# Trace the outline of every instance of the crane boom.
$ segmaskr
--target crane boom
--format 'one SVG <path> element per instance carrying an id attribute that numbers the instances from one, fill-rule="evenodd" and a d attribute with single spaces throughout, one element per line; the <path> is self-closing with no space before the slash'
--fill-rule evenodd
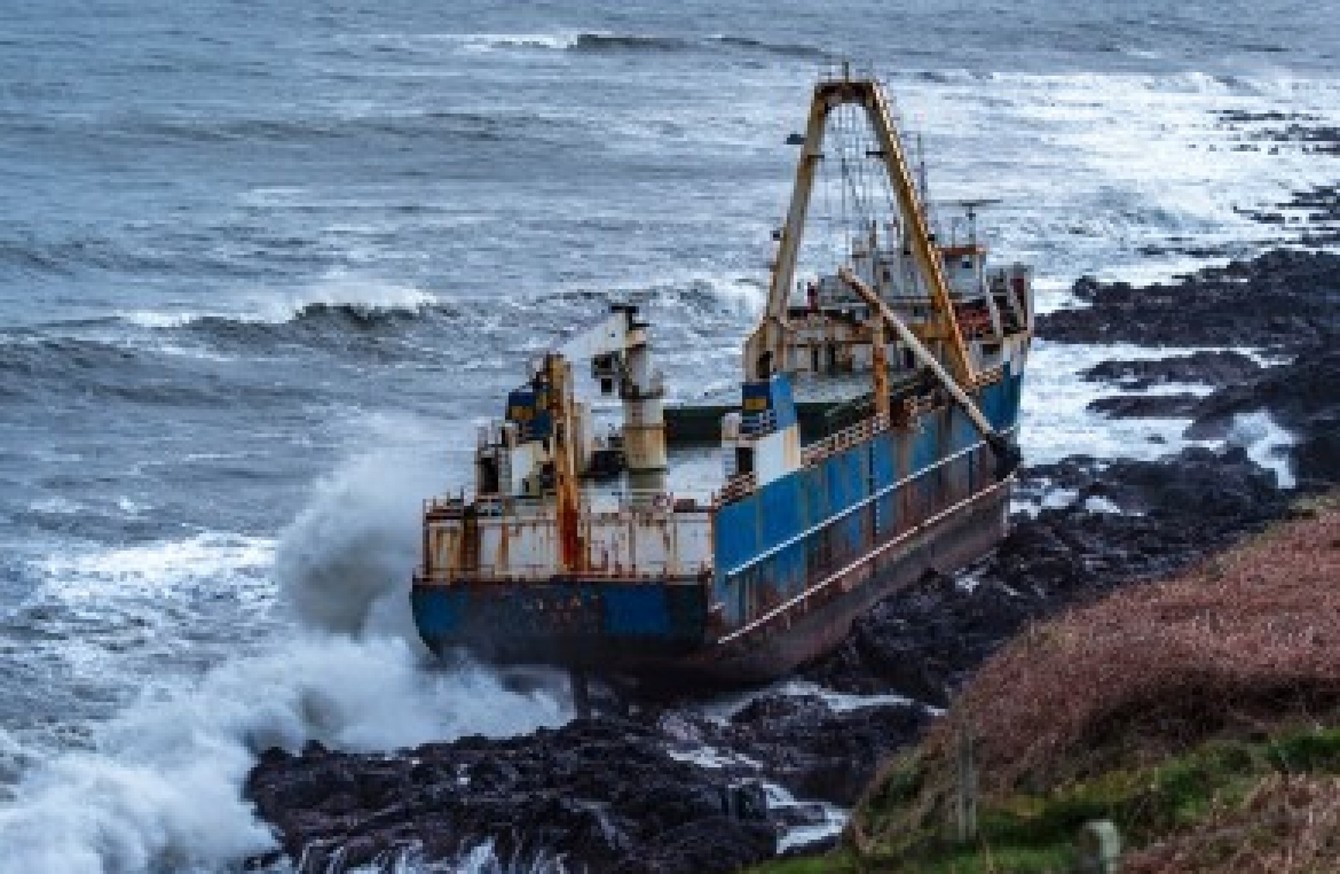
<path id="1" fill-rule="evenodd" d="M 822 153 L 827 117 L 837 107 L 851 103 L 863 107 L 880 146 L 880 156 L 898 205 L 919 272 L 930 295 L 931 304 L 941 327 L 938 333 L 947 342 L 949 362 L 961 386 L 972 386 L 975 376 L 951 300 L 941 260 L 929 233 L 924 210 L 880 83 L 874 79 L 844 77 L 821 81 L 815 85 L 793 191 L 772 271 L 767 302 L 760 322 L 745 344 L 746 378 L 763 379 L 774 369 L 787 370 L 788 305 L 817 165 Z"/>
<path id="2" fill-rule="evenodd" d="M 997 477 L 1003 477 L 1019 464 L 1019 452 L 994 427 L 972 399 L 894 311 L 878 294 L 861 280 L 848 267 L 841 267 L 838 276 L 862 298 L 876 315 L 892 328 L 902 342 L 936 377 L 965 412 L 997 457 Z M 874 381 L 876 393 L 886 391 L 883 378 L 877 369 Z"/>

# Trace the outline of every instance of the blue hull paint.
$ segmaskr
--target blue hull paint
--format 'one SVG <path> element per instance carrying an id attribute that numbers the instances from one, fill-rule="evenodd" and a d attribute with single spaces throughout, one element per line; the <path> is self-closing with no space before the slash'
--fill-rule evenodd
<path id="1" fill-rule="evenodd" d="M 605 664 L 611 651 L 623 657 L 665 657 L 699 650 L 705 640 L 706 590 L 698 581 L 663 583 L 568 580 L 511 586 L 492 583 L 472 585 L 414 585 L 411 596 L 413 615 L 422 637 L 437 651 L 464 645 L 490 658 L 502 661 L 541 661 L 584 662 L 592 657 Z"/>
<path id="2" fill-rule="evenodd" d="M 760 681 L 784 672 L 831 647 L 849 629 L 851 620 L 881 597 L 931 570 L 950 571 L 978 557 L 1004 535 L 1009 488 L 994 479 L 994 458 L 962 411 L 950 406 L 927 412 L 912 429 L 887 431 L 764 486 L 717 511 L 713 578 L 649 582 L 557 579 L 545 583 L 416 585 L 411 596 L 415 619 L 423 638 L 437 651 L 463 645 L 499 661 L 551 662 L 653 678 L 665 668 L 722 681 Z M 980 408 L 999 431 L 1011 434 L 1017 417 L 1022 377 L 1016 374 L 982 390 Z M 845 574 L 852 578 L 839 596 L 815 597 L 817 605 L 781 631 L 761 621 Z M 717 643 L 743 628 L 749 632 L 725 647 Z M 881 555 L 878 564 L 855 571 L 873 553 Z"/>

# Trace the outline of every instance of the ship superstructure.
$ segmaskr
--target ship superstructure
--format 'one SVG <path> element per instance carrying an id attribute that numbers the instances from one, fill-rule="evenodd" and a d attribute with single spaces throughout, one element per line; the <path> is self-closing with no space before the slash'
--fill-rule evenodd
<path id="1" fill-rule="evenodd" d="M 684 494 L 674 484 L 675 408 L 665 409 L 663 381 L 653 365 L 650 329 L 632 306 L 616 306 L 604 322 L 538 362 L 527 381 L 509 394 L 503 420 L 480 430 L 473 490 L 426 502 L 422 560 L 412 591 L 415 618 L 424 640 L 439 651 L 462 645 L 495 660 L 548 662 L 660 683 L 705 679 L 746 683 L 775 677 L 838 643 L 860 611 L 931 569 L 949 571 L 975 559 L 1002 537 L 1016 454 L 1015 426 L 1032 321 L 1031 276 L 1026 266 L 990 271 L 974 225 L 966 241 L 938 244 L 879 81 L 844 72 L 816 84 L 786 222 L 779 232 L 766 307 L 745 345 L 738 399 L 727 409 L 714 408 L 722 478 L 708 494 Z M 888 209 L 878 217 L 869 198 L 835 268 L 798 282 L 797 268 L 815 176 L 836 116 L 863 119 L 867 140 L 859 158 L 874 166 Z M 796 394 L 823 385 L 849 389 L 804 428 Z M 602 431 L 581 388 L 618 400 L 622 420 Z"/>

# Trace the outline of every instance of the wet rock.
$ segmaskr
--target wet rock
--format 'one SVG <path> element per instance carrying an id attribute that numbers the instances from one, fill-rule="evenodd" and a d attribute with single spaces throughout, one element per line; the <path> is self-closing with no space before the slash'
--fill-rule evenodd
<path id="1" fill-rule="evenodd" d="M 1188 418 L 1193 415 L 1201 400 L 1200 396 L 1188 393 L 1174 393 L 1176 394 L 1122 395 L 1099 398 L 1089 404 L 1087 408 L 1112 418 Z"/>
<path id="2" fill-rule="evenodd" d="M 1194 419 L 1186 435 L 1192 439 L 1225 439 L 1239 414 L 1265 411 L 1296 437 L 1291 454 L 1300 487 L 1318 489 L 1340 481 L 1340 350 L 1340 254 L 1275 249 L 1249 261 L 1232 261 L 1226 267 L 1206 269 L 1174 286 L 1156 285 L 1138 288 L 1125 283 L 1104 284 L 1085 277 L 1075 284 L 1075 294 L 1091 305 L 1084 309 L 1064 310 L 1039 317 L 1039 334 L 1053 339 L 1086 343 L 1119 341 L 1155 345 L 1264 347 L 1291 357 L 1289 363 L 1258 369 L 1243 354 L 1231 352 L 1198 353 L 1150 362 L 1110 361 L 1089 369 L 1086 378 L 1116 380 L 1125 387 L 1138 388 L 1170 381 L 1197 381 L 1220 385 L 1216 393 L 1193 401 L 1191 396 L 1123 396 L 1099 399 L 1091 407 L 1112 416 L 1183 416 Z M 1318 196 L 1331 203 L 1333 191 Z"/>
<path id="3" fill-rule="evenodd" d="M 864 694 L 890 691 L 941 704 L 978 664 L 1029 622 L 1101 594 L 1118 585 L 1168 574 L 1285 514 L 1288 498 L 1276 489 L 1273 476 L 1255 465 L 1241 448 L 1219 452 L 1192 447 L 1162 462 L 1123 461 L 1105 462 L 1083 456 L 1028 471 L 1028 475 L 1077 492 L 1074 504 L 1012 519 L 1012 531 L 992 555 L 956 579 L 930 575 L 916 585 L 884 600 L 856 623 L 852 634 L 836 652 L 805 668 L 805 676 L 832 688 Z M 1087 510 L 1090 498 L 1101 498 L 1124 513 L 1100 513 Z"/>
<path id="4" fill-rule="evenodd" d="M 1199 439 L 1219 438 L 1228 433 L 1236 416 L 1262 410 L 1269 411 L 1278 423 L 1293 433 L 1297 442 L 1291 452 L 1299 485 L 1306 489 L 1320 489 L 1340 481 L 1340 347 L 1340 329 L 1326 332 L 1322 343 L 1315 347 L 1299 350 L 1293 363 L 1264 371 L 1255 378 L 1224 388 L 1201 401 L 1193 411 L 1194 420 L 1187 433 L 1188 437 Z"/>
<path id="5" fill-rule="evenodd" d="M 1080 374 L 1085 380 L 1113 382 L 1128 390 L 1141 390 L 1170 383 L 1199 384 L 1222 386 L 1255 376 L 1262 368 L 1252 358 L 1240 352 L 1228 350 L 1215 350 L 1151 360 L 1113 360 L 1101 362 Z"/>
<path id="6" fill-rule="evenodd" d="M 705 722 L 701 728 L 703 738 L 714 747 L 729 750 L 761 764 L 767 777 L 785 787 L 797 797 L 830 801 L 846 808 L 854 804 L 879 764 L 890 752 L 916 740 L 931 717 L 923 705 L 896 703 L 856 707 L 838 712 L 816 695 L 771 694 L 754 699 L 724 724 Z"/>
<path id="7" fill-rule="evenodd" d="M 1124 342 L 1148 346 L 1226 346 L 1263 347 L 1285 351 L 1316 345 L 1327 328 L 1334 324 L 1336 306 L 1340 304 L 1340 255 L 1279 249 L 1247 261 L 1233 261 L 1223 268 L 1207 268 L 1177 284 L 1137 287 L 1121 282 L 1106 284 L 1085 277 L 1074 284 L 1073 293 L 1091 306 L 1039 315 L 1037 324 L 1039 336 L 1050 340 L 1088 344 Z"/>
<path id="8" fill-rule="evenodd" d="M 245 793 L 277 830 L 285 853 L 308 870 L 325 870 L 336 857 L 346 869 L 369 864 L 385 866 L 401 852 L 430 863 L 456 861 L 471 847 L 490 840 L 499 858 L 562 858 L 570 868 L 629 871 L 729 871 L 774 854 L 777 831 L 773 822 L 733 800 L 733 790 L 720 773 L 671 759 L 653 729 L 633 723 L 607 719 L 577 721 L 563 728 L 505 740 L 468 738 L 452 743 L 429 744 L 390 755 L 332 752 L 311 745 L 295 756 L 274 749 L 264 754 L 247 781 Z"/>

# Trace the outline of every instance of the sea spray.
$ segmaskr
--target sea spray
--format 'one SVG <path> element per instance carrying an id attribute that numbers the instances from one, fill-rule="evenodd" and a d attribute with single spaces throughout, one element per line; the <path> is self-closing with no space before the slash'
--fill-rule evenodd
<path id="1" fill-rule="evenodd" d="M 144 688 L 136 701 L 106 723 L 94 726 L 89 747 L 49 754 L 27 749 L 5 734 L 4 760 L 22 768 L 9 800 L 0 805 L 0 872 L 214 871 L 274 847 L 273 837 L 242 796 L 242 785 L 259 752 L 275 746 L 294 751 L 310 740 L 349 750 L 386 750 L 471 734 L 506 736 L 560 724 L 570 717 L 557 684 L 529 680 L 524 686 L 462 657 L 447 670 L 429 661 L 412 632 L 405 595 L 418 541 L 418 496 L 428 475 L 425 464 L 384 452 L 350 461 L 318 487 L 312 501 L 284 533 L 277 551 L 275 574 L 292 617 L 259 652 L 223 661 L 199 676 L 173 677 Z"/>
<path id="2" fill-rule="evenodd" d="M 420 547 L 421 503 L 426 484 L 436 478 L 426 461 L 398 452 L 385 452 L 352 460 L 319 485 L 314 498 L 282 535 L 276 555 L 275 569 L 283 600 L 302 626 L 322 631 L 357 634 L 377 630 L 417 641 L 409 611 L 408 586 Z"/>
<path id="3" fill-rule="evenodd" d="M 213 869 L 273 846 L 271 835 L 241 796 L 241 785 L 260 750 L 275 746 L 297 751 L 308 739 L 352 750 L 389 749 L 473 733 L 503 736 L 563 722 L 566 714 L 558 699 L 537 690 L 525 696 L 509 690 L 489 671 L 474 665 L 447 672 L 425 671 L 418 656 L 401 639 L 298 635 L 267 653 L 221 664 L 196 681 L 152 689 L 98 731 L 94 750 L 62 752 L 33 766 L 14 790 L 14 802 L 0 809 L 0 872 L 80 872 Z"/>

